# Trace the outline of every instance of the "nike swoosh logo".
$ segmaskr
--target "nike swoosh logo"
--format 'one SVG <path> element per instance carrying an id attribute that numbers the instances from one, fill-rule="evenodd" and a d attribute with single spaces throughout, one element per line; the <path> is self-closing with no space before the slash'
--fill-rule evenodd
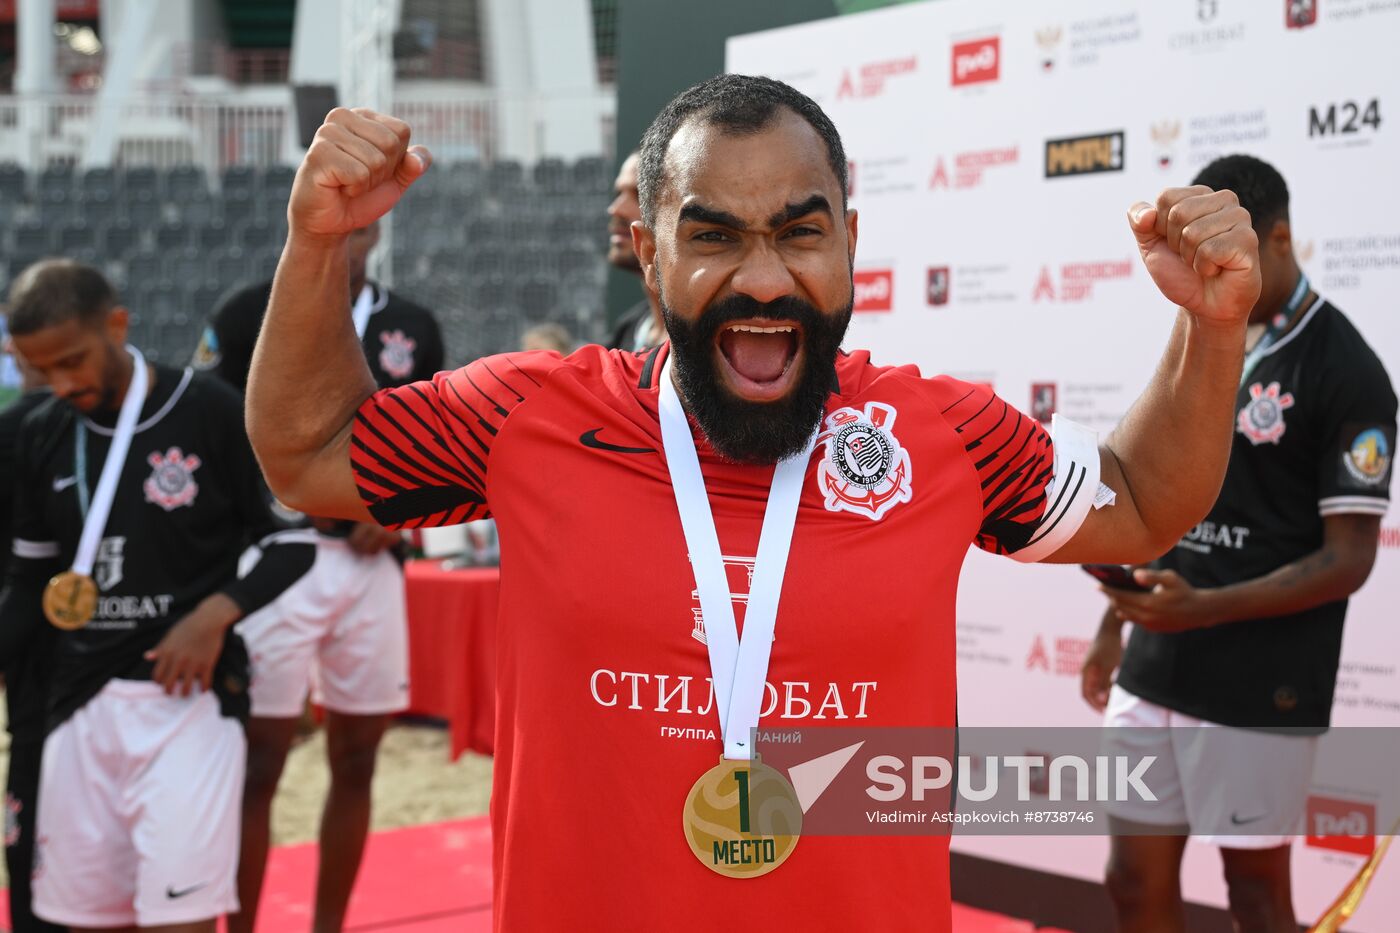
<path id="1" fill-rule="evenodd" d="M 172 886 L 167 886 L 166 896 L 170 899 L 178 899 L 208 886 L 209 882 L 204 882 L 178 891 Z"/>
<path id="2" fill-rule="evenodd" d="M 1237 814 L 1231 814 L 1231 824 L 1238 826 L 1245 825 L 1256 822 L 1264 818 L 1267 814 L 1252 817 L 1244 819 L 1239 818 Z"/>
<path id="3" fill-rule="evenodd" d="M 76 484 L 77 480 L 77 476 L 61 477 L 57 477 L 53 479 L 52 486 L 54 492 L 60 492 Z"/>
<path id="4" fill-rule="evenodd" d="M 643 448 L 614 445 L 598 439 L 598 435 L 603 428 L 598 428 L 583 433 L 578 440 L 586 447 L 601 450 L 629 454 L 648 454 L 657 452 L 652 448 Z"/>

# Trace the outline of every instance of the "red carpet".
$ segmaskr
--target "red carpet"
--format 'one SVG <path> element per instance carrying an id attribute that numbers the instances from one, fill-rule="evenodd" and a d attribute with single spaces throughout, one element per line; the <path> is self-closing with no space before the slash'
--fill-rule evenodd
<path id="1" fill-rule="evenodd" d="M 407 931 L 411 933 L 489 933 L 491 926 L 491 844 L 488 818 L 481 817 L 376 833 L 370 838 L 355 895 L 352 899 L 346 929 L 350 933 L 377 931 Z M 315 844 L 280 847 L 271 856 L 257 933 L 305 933 L 310 924 L 316 861 Z M 960 933 L 1032 933 L 1034 928 L 1028 923 L 954 904 L 954 929 Z M 0 916 L 8 917 L 7 893 L 0 890 Z"/>

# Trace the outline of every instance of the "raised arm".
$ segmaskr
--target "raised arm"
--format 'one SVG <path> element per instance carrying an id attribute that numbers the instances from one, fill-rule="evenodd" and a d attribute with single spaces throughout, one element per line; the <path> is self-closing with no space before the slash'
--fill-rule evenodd
<path id="1" fill-rule="evenodd" d="M 1220 491 L 1229 455 L 1248 316 L 1260 292 L 1258 244 L 1248 216 L 1233 193 L 1199 186 L 1164 190 L 1154 206 L 1141 201 L 1130 210 L 1129 219 L 1147 269 L 1164 296 L 1180 308 L 1167 348 L 1149 385 L 1100 448 L 1101 480 L 1117 493 L 1116 505 L 1091 511 L 1074 537 L 1047 559 L 1054 562 L 1142 563 L 1161 555 L 1208 513 Z"/>
<path id="2" fill-rule="evenodd" d="M 253 357 L 246 400 L 248 433 L 269 485 L 280 501 L 300 512 L 368 521 L 370 516 L 357 493 L 350 460 L 350 431 L 357 408 L 376 390 L 349 313 L 348 234 L 386 214 L 431 162 L 426 148 L 409 145 L 410 131 L 404 122 L 366 110 L 337 108 L 327 116 L 297 173 L 288 206 L 289 234 L 274 280 L 270 302 Z"/>

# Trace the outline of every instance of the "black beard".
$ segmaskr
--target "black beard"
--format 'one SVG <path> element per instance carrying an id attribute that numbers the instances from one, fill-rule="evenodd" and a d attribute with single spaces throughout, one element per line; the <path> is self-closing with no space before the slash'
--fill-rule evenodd
<path id="1" fill-rule="evenodd" d="M 820 424 L 827 399 L 835 385 L 835 359 L 850 320 L 852 303 L 834 313 L 824 313 L 800 299 L 789 297 L 765 304 L 743 295 L 734 295 L 707 307 L 693 324 L 675 315 L 661 297 L 661 307 L 671 343 L 677 383 L 688 408 L 718 455 L 736 463 L 772 464 L 801 451 Z M 801 325 L 804 356 L 795 386 L 784 398 L 771 402 L 752 402 L 735 396 L 725 385 L 717 371 L 717 333 L 731 321 L 752 319 L 794 321 Z"/>

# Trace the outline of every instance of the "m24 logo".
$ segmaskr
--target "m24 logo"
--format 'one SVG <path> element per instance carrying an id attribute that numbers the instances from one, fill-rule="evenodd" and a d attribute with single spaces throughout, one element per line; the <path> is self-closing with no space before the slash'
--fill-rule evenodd
<path id="1" fill-rule="evenodd" d="M 1381 124 L 1381 118 L 1378 99 L 1374 98 L 1364 104 L 1353 101 L 1329 104 L 1324 107 L 1309 107 L 1309 137 L 1357 134 L 1369 127 L 1371 131 L 1378 131 Z"/>

